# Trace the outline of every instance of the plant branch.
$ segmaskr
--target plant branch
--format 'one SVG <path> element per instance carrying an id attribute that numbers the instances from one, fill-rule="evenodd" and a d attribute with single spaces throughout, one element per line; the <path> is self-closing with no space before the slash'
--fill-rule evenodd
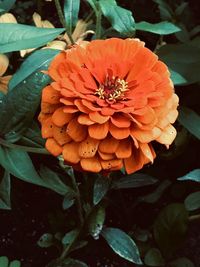
<path id="1" fill-rule="evenodd" d="M 198 220 L 200 220 L 200 214 L 195 214 L 197 215 L 193 215 L 189 216 L 189 220 L 190 222 Z"/>
<path id="2" fill-rule="evenodd" d="M 62 10 L 60 3 L 60 1 L 59 0 L 55 0 L 55 4 L 59 18 L 59 19 L 61 23 L 65 29 L 68 36 L 70 40 L 72 45 L 75 44 L 74 39 L 73 41 L 72 35 L 71 35 L 68 27 L 65 20 Z"/>

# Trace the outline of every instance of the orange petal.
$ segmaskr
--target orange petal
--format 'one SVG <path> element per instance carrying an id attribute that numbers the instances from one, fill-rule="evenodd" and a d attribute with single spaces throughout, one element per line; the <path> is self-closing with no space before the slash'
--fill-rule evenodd
<path id="1" fill-rule="evenodd" d="M 92 102 L 85 99 L 82 99 L 82 104 L 86 107 L 91 111 L 99 111 L 102 109 L 98 107 L 95 107 L 95 106 Z"/>
<path id="2" fill-rule="evenodd" d="M 79 156 L 83 158 L 90 158 L 94 157 L 97 151 L 99 143 L 99 140 L 94 139 L 88 136 L 88 138 L 82 142 L 80 143 L 79 150 Z"/>
<path id="3" fill-rule="evenodd" d="M 66 132 L 66 127 L 60 127 L 54 126 L 53 129 L 53 136 L 55 140 L 56 140 L 58 144 L 62 146 L 63 145 L 71 141 L 72 140 L 68 134 Z"/>
<path id="4" fill-rule="evenodd" d="M 116 114 L 114 114 L 111 118 L 111 122 L 116 126 L 119 128 L 129 127 L 131 123 L 130 119 L 122 115 Z"/>
<path id="5" fill-rule="evenodd" d="M 80 116 L 79 114 L 78 121 L 79 123 L 83 125 L 92 125 L 95 123 L 89 118 L 88 114 L 81 114 Z"/>
<path id="6" fill-rule="evenodd" d="M 107 161 L 102 160 L 100 161 L 101 165 L 104 170 L 108 170 L 116 167 L 120 165 L 121 165 L 122 160 L 120 159 L 114 159 L 112 160 L 105 160 Z"/>
<path id="7" fill-rule="evenodd" d="M 83 104 L 81 99 L 76 99 L 74 102 L 75 105 L 79 110 L 80 111 L 83 113 L 89 113 L 90 111 L 91 110 L 84 105 Z"/>
<path id="8" fill-rule="evenodd" d="M 41 102 L 41 111 L 44 113 L 52 113 L 61 106 L 59 105 L 61 104 L 52 104 L 45 102 Z"/>
<path id="9" fill-rule="evenodd" d="M 74 141 L 79 142 L 83 141 L 87 136 L 87 127 L 78 123 L 77 118 L 75 118 L 71 120 L 67 126 L 67 130 L 66 128 L 67 133 Z"/>
<path id="10" fill-rule="evenodd" d="M 132 153 L 131 157 L 124 159 L 124 163 L 125 167 L 127 173 L 130 174 L 136 172 L 138 170 L 139 170 L 143 167 L 145 158 L 144 157 L 140 151 L 135 149 Z"/>
<path id="11" fill-rule="evenodd" d="M 43 89 L 42 94 L 42 102 L 46 102 L 52 104 L 58 104 L 60 103 L 59 99 L 60 101 L 60 93 L 52 88 L 52 86 L 48 85 L 50 86 L 47 86 Z"/>
<path id="12" fill-rule="evenodd" d="M 115 158 L 116 157 L 114 153 L 111 154 L 103 153 L 100 151 L 98 151 L 99 156 L 100 154 L 101 159 L 106 160 L 110 160 Z"/>
<path id="13" fill-rule="evenodd" d="M 73 115 L 69 113 L 65 113 L 63 110 L 63 107 L 58 108 L 54 113 L 53 112 L 52 119 L 53 123 L 57 126 L 60 127 L 64 126 L 66 124 L 72 119 Z"/>
<path id="14" fill-rule="evenodd" d="M 153 163 L 154 159 L 154 154 L 153 156 L 152 151 L 149 145 L 145 143 L 141 143 L 140 146 L 140 148 L 143 154 L 149 161 Z"/>
<path id="15" fill-rule="evenodd" d="M 119 128 L 114 125 L 111 122 L 109 129 L 110 132 L 113 137 L 120 140 L 120 139 L 124 139 L 128 137 L 130 134 L 130 129 L 128 128 Z"/>
<path id="16" fill-rule="evenodd" d="M 42 124 L 41 133 L 43 138 L 46 138 L 53 137 L 53 129 L 54 125 L 52 121 L 52 119 L 50 116 L 49 118 L 45 120 Z"/>
<path id="17" fill-rule="evenodd" d="M 79 143 L 73 142 L 65 144 L 63 148 L 63 152 L 62 152 L 64 160 L 71 163 L 76 164 L 80 161 L 80 157 L 78 151 L 79 147 Z"/>
<path id="18" fill-rule="evenodd" d="M 92 112 L 88 114 L 90 115 L 89 116 L 91 120 L 97 123 L 102 124 L 109 120 L 110 116 L 104 116 L 102 115 L 98 112 Z"/>
<path id="19" fill-rule="evenodd" d="M 175 128 L 170 124 L 162 131 L 162 132 L 160 136 L 156 139 L 156 141 L 162 144 L 169 145 L 171 145 L 175 138 L 177 133 Z"/>
<path id="20" fill-rule="evenodd" d="M 42 112 L 41 111 L 38 117 L 38 119 L 41 124 L 46 120 L 51 117 L 51 114 L 46 114 Z"/>
<path id="21" fill-rule="evenodd" d="M 107 138 L 101 141 L 99 146 L 99 150 L 103 153 L 111 154 L 116 152 L 119 142 L 119 140 L 117 140 L 112 137 L 107 137 Z"/>
<path id="22" fill-rule="evenodd" d="M 118 147 L 115 153 L 118 159 L 119 158 L 129 158 L 131 156 L 132 152 L 132 144 L 130 139 L 124 139 L 126 140 L 121 140 L 119 143 Z"/>
<path id="23" fill-rule="evenodd" d="M 90 136 L 90 137 L 95 138 L 99 140 L 106 138 L 106 137 L 108 133 L 109 127 L 109 123 L 107 122 L 103 124 L 96 124 L 89 126 L 88 131 L 88 132 Z"/>
<path id="24" fill-rule="evenodd" d="M 81 159 L 80 164 L 81 162 L 81 168 L 82 166 L 83 170 L 97 173 L 100 172 L 102 168 L 100 163 L 98 159 L 94 157 L 92 158 L 87 158 Z"/>
<path id="25" fill-rule="evenodd" d="M 159 128 L 155 127 L 153 129 L 148 131 L 135 129 L 133 127 L 131 130 L 131 136 L 132 136 L 142 143 L 148 143 L 154 140 L 160 136 L 161 134 L 161 130 Z"/>
<path id="26" fill-rule="evenodd" d="M 79 111 L 75 106 L 67 106 L 63 108 L 64 113 L 75 113 Z M 62 102 L 62 99 L 59 101 Z"/>
<path id="27" fill-rule="evenodd" d="M 176 110 L 172 110 L 168 113 L 167 117 L 170 123 L 174 123 L 176 120 L 178 116 L 178 111 Z"/>
<path id="28" fill-rule="evenodd" d="M 62 152 L 62 147 L 55 141 L 56 140 L 52 138 L 48 138 L 45 144 L 46 149 L 53 155 L 55 156 L 59 156 Z"/>

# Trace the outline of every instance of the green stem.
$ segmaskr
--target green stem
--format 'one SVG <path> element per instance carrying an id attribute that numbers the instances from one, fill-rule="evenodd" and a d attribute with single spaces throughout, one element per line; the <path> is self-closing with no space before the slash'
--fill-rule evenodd
<path id="1" fill-rule="evenodd" d="M 68 36 L 70 40 L 72 45 L 75 44 L 75 43 L 70 32 L 69 31 L 69 30 L 64 17 L 60 3 L 60 1 L 59 0 L 55 0 L 55 4 L 59 18 L 59 19 L 61 23 L 65 29 Z"/>
<path id="2" fill-rule="evenodd" d="M 7 141 L 2 139 L 1 137 L 0 140 L 0 145 L 2 145 L 9 148 L 21 150 L 28 152 L 41 154 L 45 154 L 49 155 L 50 154 L 46 149 L 42 148 L 34 148 L 26 146 L 23 146 L 7 142 Z"/>
<path id="3" fill-rule="evenodd" d="M 84 221 L 82 207 L 81 198 L 79 188 L 77 183 L 76 180 L 74 173 L 71 174 L 73 175 L 70 175 L 72 183 L 73 188 L 76 193 L 76 203 L 78 214 L 80 225 L 81 227 L 84 223 Z"/>
<path id="4" fill-rule="evenodd" d="M 100 39 L 101 37 L 101 27 L 102 13 L 99 7 L 98 10 L 96 13 L 96 39 Z"/>

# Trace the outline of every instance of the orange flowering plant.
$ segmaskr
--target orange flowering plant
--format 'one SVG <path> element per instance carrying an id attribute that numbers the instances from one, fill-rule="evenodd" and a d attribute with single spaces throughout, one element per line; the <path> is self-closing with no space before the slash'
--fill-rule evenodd
<path id="1" fill-rule="evenodd" d="M 182 242 L 187 230 L 188 222 L 200 218 L 196 211 L 200 208 L 199 193 L 189 189 L 187 182 L 173 180 L 187 180 L 200 181 L 198 164 L 193 164 L 193 169 L 187 167 L 187 147 L 195 147 L 198 159 L 199 119 L 196 87 L 199 82 L 199 47 L 198 28 L 187 28 L 180 17 L 187 6 L 184 1 L 179 7 L 179 1 L 169 5 L 163 1 L 148 1 L 147 6 L 161 14 L 156 24 L 144 21 L 143 14 L 138 14 L 140 22 L 135 22 L 132 12 L 137 13 L 137 4 L 125 3 L 123 8 L 114 0 L 94 0 L 34 1 L 19 2 L 12 0 L 0 2 L 0 168 L 1 172 L 0 187 L 0 209 L 11 209 L 10 191 L 11 177 L 51 190 L 42 190 L 42 196 L 47 195 L 48 208 L 53 215 L 47 223 L 53 227 L 46 227 L 44 234 L 37 236 L 38 246 L 47 250 L 54 246 L 56 249 L 52 257 L 35 264 L 39 267 L 78 266 L 101 266 L 101 259 L 114 257 L 112 252 L 108 252 L 102 237 L 117 255 L 110 266 L 185 266 L 190 263 L 190 259 L 178 258 L 175 252 Z M 62 196 L 62 209 L 50 204 L 55 197 L 58 203 Z M 25 19 L 26 7 L 31 7 L 26 20 L 34 25 L 21 24 Z M 190 89 L 184 95 L 181 89 L 184 85 Z M 195 108 L 196 112 L 181 104 Z M 97 244 L 96 238 L 102 247 L 102 252 Z M 125 196 L 121 190 L 128 189 Z M 8 262 L 7 256 L 2 259 Z M 57 18 L 53 15 L 57 11 Z"/>

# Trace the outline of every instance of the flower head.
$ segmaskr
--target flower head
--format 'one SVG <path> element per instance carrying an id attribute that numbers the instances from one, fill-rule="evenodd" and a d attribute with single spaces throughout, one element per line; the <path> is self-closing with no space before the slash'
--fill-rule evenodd
<path id="1" fill-rule="evenodd" d="M 165 64 L 158 60 L 157 56 L 148 49 L 144 47 L 144 43 L 136 39 L 128 39 L 124 40 L 115 38 L 104 40 L 98 40 L 92 41 L 84 46 L 77 45 L 66 51 L 62 52 L 54 59 L 49 68 L 48 72 L 53 80 L 51 84 L 43 89 L 42 95 L 41 112 L 39 117 L 42 127 L 42 138 L 47 138 L 46 145 L 47 150 L 55 156 L 62 155 L 66 163 L 87 171 L 98 172 L 105 170 L 117 170 L 125 167 L 127 173 L 131 173 L 142 168 L 145 163 L 153 162 L 155 155 L 151 142 L 156 141 L 168 147 L 173 141 L 176 135 L 176 130 L 171 124 L 175 122 L 178 114 L 177 110 L 178 98 L 174 91 L 169 72 Z"/>

